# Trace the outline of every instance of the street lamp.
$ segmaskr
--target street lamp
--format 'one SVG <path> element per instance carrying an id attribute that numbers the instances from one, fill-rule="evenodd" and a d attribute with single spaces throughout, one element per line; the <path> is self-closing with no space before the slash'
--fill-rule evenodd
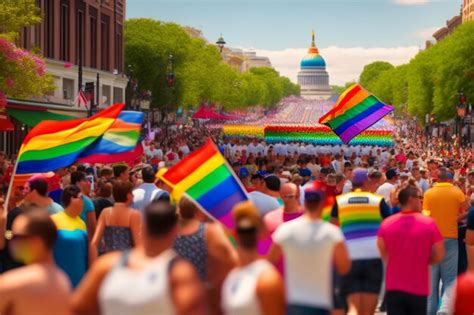
<path id="1" fill-rule="evenodd" d="M 127 67 L 126 74 L 128 79 L 127 88 L 127 96 L 126 105 L 127 109 L 131 109 L 133 105 L 134 84 L 133 81 L 134 79 L 133 66 L 129 64 Z"/>
<path id="2" fill-rule="evenodd" d="M 226 43 L 222 35 L 223 34 L 221 34 L 216 43 L 220 50 L 220 52 L 221 54 Z"/>
<path id="3" fill-rule="evenodd" d="M 460 145 L 464 144 L 463 143 L 462 131 L 464 127 L 464 120 L 466 113 L 466 102 L 465 97 L 463 91 L 459 92 L 459 102 L 457 106 L 457 113 L 459 125 L 458 131 L 459 133 Z"/>

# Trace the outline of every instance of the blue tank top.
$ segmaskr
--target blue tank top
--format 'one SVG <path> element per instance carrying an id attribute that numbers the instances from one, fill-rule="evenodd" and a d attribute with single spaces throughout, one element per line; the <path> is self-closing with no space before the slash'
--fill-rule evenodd
<path id="1" fill-rule="evenodd" d="M 188 235 L 179 235 L 176 239 L 174 245 L 174 250 L 183 258 L 192 264 L 197 270 L 201 280 L 206 280 L 207 274 L 207 245 L 205 235 L 205 224 L 201 223 L 199 226 L 198 231 L 192 234 Z"/>

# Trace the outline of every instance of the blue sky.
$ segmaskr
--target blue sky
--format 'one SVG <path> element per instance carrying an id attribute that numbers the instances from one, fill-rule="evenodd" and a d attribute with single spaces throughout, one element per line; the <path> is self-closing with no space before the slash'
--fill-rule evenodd
<path id="1" fill-rule="evenodd" d="M 325 49 L 337 48 L 343 56 L 346 49 L 361 48 L 369 52 L 375 49 L 392 49 L 408 48 L 403 53 L 399 51 L 394 64 L 408 61 L 435 29 L 445 24 L 446 20 L 459 13 L 462 0 L 275 0 L 128 0 L 127 5 L 127 18 L 148 17 L 177 23 L 201 29 L 208 40 L 215 41 L 222 32 L 229 46 L 256 50 L 259 54 L 266 53 L 276 68 L 294 80 L 297 64 L 282 65 L 283 60 L 278 59 L 283 52 L 294 51 L 294 58 L 299 59 L 310 42 L 310 32 L 314 28 L 316 32 L 317 44 L 328 62 L 328 71 L 337 64 L 330 65 L 331 56 L 324 55 Z M 335 82 L 340 83 L 357 74 L 353 73 L 345 76 L 336 75 Z M 296 67 L 290 74 L 285 67 Z M 386 60 L 392 61 L 392 56 L 387 54 Z M 356 58 L 354 62 L 361 66 Z"/>

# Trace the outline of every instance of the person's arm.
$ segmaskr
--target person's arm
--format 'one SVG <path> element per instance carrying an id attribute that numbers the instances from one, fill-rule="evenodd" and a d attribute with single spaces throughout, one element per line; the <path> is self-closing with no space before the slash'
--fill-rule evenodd
<path id="1" fill-rule="evenodd" d="M 429 264 L 433 265 L 437 264 L 443 260 L 445 253 L 444 242 L 442 241 L 435 243 L 432 248 Z"/>
<path id="2" fill-rule="evenodd" d="M 90 243 L 89 256 L 89 266 L 93 266 L 91 265 L 97 260 L 98 256 L 98 246 L 101 240 L 102 240 L 103 234 L 105 227 L 105 218 L 108 214 L 109 216 L 110 208 L 106 208 L 108 209 L 104 209 L 99 217 L 97 227 Z"/>
<path id="3" fill-rule="evenodd" d="M 131 217 L 130 227 L 132 236 L 133 242 L 134 247 L 138 247 L 142 244 L 141 231 L 141 213 L 137 210 L 131 210 L 133 211 Z"/>
<path id="4" fill-rule="evenodd" d="M 87 230 L 89 238 L 89 242 L 90 241 L 95 233 L 96 225 L 97 221 L 95 211 L 96 210 L 92 209 L 93 210 L 86 213 L 87 219 Z"/>
<path id="5" fill-rule="evenodd" d="M 388 260 L 388 253 L 387 255 L 385 244 L 383 238 L 379 236 L 378 238 L 377 236 L 377 244 L 381 257 L 386 264 Z"/>
<path id="6" fill-rule="evenodd" d="M 285 289 L 283 281 L 280 275 L 276 270 L 272 268 L 263 272 L 260 276 L 257 283 L 256 292 L 257 297 L 259 302 L 261 313 L 263 315 L 284 315 L 285 309 Z"/>
<path id="7" fill-rule="evenodd" d="M 211 303 L 211 307 L 216 313 L 220 313 L 220 307 L 221 289 L 224 281 L 229 272 L 238 264 L 238 257 L 236 251 L 230 242 L 223 229 L 217 223 L 210 223 L 205 225 L 205 230 L 208 252 L 208 263 L 207 270 L 208 280 L 212 285 L 209 289 L 209 296 Z"/>
<path id="8" fill-rule="evenodd" d="M 174 263 L 170 273 L 170 278 L 171 296 L 175 306 L 176 314 L 179 315 L 205 315 L 207 310 L 206 299 L 204 293 L 204 289 L 198 276 L 194 268 L 187 262 L 183 260 L 179 260 Z"/>
<path id="9" fill-rule="evenodd" d="M 0 275 L 0 314 L 7 314 L 7 312 L 11 309 L 13 302 L 13 300 L 18 293 L 20 293 L 20 297 L 21 296 L 20 292 L 16 292 L 15 287 L 15 281 L 11 281 L 4 275 Z"/>
<path id="10" fill-rule="evenodd" d="M 100 315 L 100 308 L 98 298 L 98 293 L 103 280 L 111 268 L 116 264 L 122 253 L 115 252 L 103 256 L 99 258 L 82 280 L 72 296 L 71 301 L 71 309 L 74 315 Z"/>
<path id="11" fill-rule="evenodd" d="M 343 275 L 347 274 L 350 270 L 351 268 L 351 259 L 350 259 L 348 251 L 344 241 L 343 241 L 336 243 L 334 250 L 334 256 L 333 258 L 336 269 L 339 275 Z"/>
<path id="12" fill-rule="evenodd" d="M 273 242 L 266 257 L 266 259 L 274 265 L 276 265 L 281 257 L 282 257 L 283 253 L 282 247 L 278 244 L 274 242 Z"/>

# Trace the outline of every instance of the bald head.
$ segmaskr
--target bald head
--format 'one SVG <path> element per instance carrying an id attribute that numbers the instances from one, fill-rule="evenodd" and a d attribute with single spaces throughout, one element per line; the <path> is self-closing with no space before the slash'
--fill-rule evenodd
<path id="1" fill-rule="evenodd" d="M 280 189 L 280 193 L 282 196 L 285 195 L 297 195 L 295 194 L 299 191 L 297 185 L 293 183 L 286 183 L 282 185 Z"/>
<path id="2" fill-rule="evenodd" d="M 299 189 L 297 185 L 293 183 L 286 183 L 281 186 L 280 191 L 280 195 L 284 203 L 284 211 L 287 212 L 291 212 L 296 211 L 298 210 L 300 206 L 299 201 L 300 193 Z"/>

